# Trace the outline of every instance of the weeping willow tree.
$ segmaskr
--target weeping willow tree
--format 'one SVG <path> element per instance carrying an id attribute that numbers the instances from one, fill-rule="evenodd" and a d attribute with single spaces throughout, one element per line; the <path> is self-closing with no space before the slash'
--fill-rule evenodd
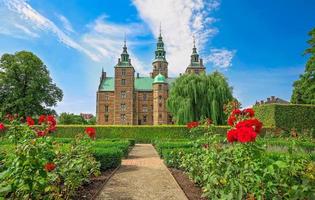
<path id="1" fill-rule="evenodd" d="M 228 84 L 226 78 L 222 74 L 218 72 L 213 73 L 208 75 L 204 74 L 198 75 L 191 74 L 187 74 L 183 75 L 176 80 L 171 87 L 171 88 L 167 103 L 167 107 L 177 124 L 185 124 L 192 121 L 198 121 L 204 118 L 211 118 L 214 124 L 223 124 L 227 121 L 223 111 L 223 105 L 232 100 L 233 100 L 232 92 L 232 88 Z"/>

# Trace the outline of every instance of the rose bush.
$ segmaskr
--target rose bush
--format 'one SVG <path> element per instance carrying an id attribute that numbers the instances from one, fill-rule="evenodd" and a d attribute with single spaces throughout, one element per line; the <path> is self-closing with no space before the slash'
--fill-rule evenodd
<path id="1" fill-rule="evenodd" d="M 75 190 L 93 174 L 98 176 L 99 172 L 99 164 L 92 155 L 91 148 L 91 139 L 84 134 L 76 138 L 68 150 L 62 152 L 61 144 L 58 144 L 49 134 L 56 130 L 56 121 L 54 117 L 50 115 L 41 115 L 38 120 L 38 125 L 34 126 L 36 121 L 30 117 L 24 119 L 17 116 L 8 115 L 7 118 L 11 124 L 6 130 L 5 135 L 11 142 L 15 144 L 14 149 L 14 154 L 6 156 L 3 160 L 3 166 L 0 170 L 0 198 L 17 199 L 69 199 L 73 194 Z M 92 136 L 95 138 L 95 131 Z"/>
<path id="2" fill-rule="evenodd" d="M 205 196 L 210 199 L 311 199 L 315 199 L 315 176 L 311 175 L 314 170 L 315 165 L 308 156 L 301 156 L 297 157 L 292 149 L 287 153 L 280 156 L 269 156 L 266 147 L 261 143 L 255 142 L 262 127 L 262 123 L 255 119 L 255 112 L 251 109 L 247 109 L 241 110 L 237 108 L 231 111 L 230 116 L 228 120 L 231 127 L 226 136 L 226 142 L 223 142 L 221 136 L 206 132 L 202 140 L 205 144 L 200 147 L 200 141 L 197 141 L 193 149 L 181 156 L 172 156 L 175 160 L 168 159 L 168 163 L 179 163 L 175 165 L 186 171 L 191 179 L 202 187 Z M 194 132 L 195 127 L 190 130 Z M 172 153 L 176 153 L 175 149 Z"/>

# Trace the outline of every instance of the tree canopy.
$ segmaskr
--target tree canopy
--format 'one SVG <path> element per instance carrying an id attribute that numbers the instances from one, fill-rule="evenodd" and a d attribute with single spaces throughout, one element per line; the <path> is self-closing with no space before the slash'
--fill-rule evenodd
<path id="1" fill-rule="evenodd" d="M 21 116 L 31 116 L 43 114 L 50 114 L 55 112 L 51 107 L 55 106 L 57 102 L 62 100 L 63 96 L 63 92 L 53 82 L 50 76 L 47 68 L 41 60 L 37 56 L 30 52 L 25 51 L 21 51 L 14 54 L 2 54 L 0 61 L 0 115 L 11 114 L 18 114 Z"/>
<path id="2" fill-rule="evenodd" d="M 75 124 L 88 124 L 92 125 L 96 124 L 96 118 L 94 117 L 88 120 L 86 120 L 80 115 L 76 115 L 72 113 L 61 113 L 59 117 L 58 118 L 58 124 L 70 125 Z"/>
<path id="3" fill-rule="evenodd" d="M 294 82 L 293 87 L 294 85 L 293 93 L 291 97 L 291 101 L 292 103 L 303 104 L 315 104 L 315 28 L 308 34 L 312 37 L 311 38 L 308 42 L 310 46 L 309 48 L 305 50 L 305 54 L 310 55 L 310 57 L 307 63 L 305 69 L 304 74 L 300 75 L 300 79 Z"/>
<path id="4" fill-rule="evenodd" d="M 204 74 L 199 75 L 191 74 L 187 74 L 183 75 L 176 79 L 171 88 L 168 99 L 167 104 L 168 109 L 171 113 L 175 121 L 179 124 L 184 124 L 191 121 L 197 121 L 203 118 L 210 118 L 216 124 L 224 124 L 226 121 L 226 117 L 223 110 L 224 105 L 233 99 L 232 92 L 232 88 L 228 84 L 227 80 L 222 74 L 218 72 L 213 73 L 208 75 Z"/>

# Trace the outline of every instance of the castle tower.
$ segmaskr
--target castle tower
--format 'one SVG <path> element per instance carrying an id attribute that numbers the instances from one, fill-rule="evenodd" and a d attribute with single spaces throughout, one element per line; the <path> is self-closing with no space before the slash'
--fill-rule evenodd
<path id="1" fill-rule="evenodd" d="M 166 101 L 168 97 L 168 84 L 166 81 L 165 76 L 160 73 L 154 78 L 153 85 L 153 125 L 169 124 L 168 123 L 168 113 L 166 107 Z"/>
<path id="2" fill-rule="evenodd" d="M 134 112 L 133 108 L 134 102 L 134 75 L 135 71 L 133 67 L 129 58 L 129 55 L 127 51 L 126 41 L 125 39 L 124 44 L 123 51 L 120 59 L 119 57 L 118 62 L 115 68 L 115 92 L 114 97 L 115 95 L 114 106 L 114 124 L 132 125 L 133 123 Z"/>
<path id="3" fill-rule="evenodd" d="M 158 38 L 157 47 L 155 53 L 155 59 L 154 59 L 152 64 L 153 66 L 153 70 L 151 74 L 151 78 L 153 78 L 157 76 L 160 72 L 164 77 L 168 78 L 168 63 L 166 60 L 166 53 L 164 49 L 164 44 L 163 39 L 161 33 L 161 27 L 160 29 L 160 33 Z"/>
<path id="4" fill-rule="evenodd" d="M 192 52 L 190 65 L 186 68 L 186 73 L 192 73 L 199 74 L 203 72 L 205 72 L 205 68 L 203 64 L 203 60 L 199 58 L 199 54 L 197 53 L 197 49 L 195 45 L 195 40 L 194 38 L 193 45 L 193 52 Z"/>

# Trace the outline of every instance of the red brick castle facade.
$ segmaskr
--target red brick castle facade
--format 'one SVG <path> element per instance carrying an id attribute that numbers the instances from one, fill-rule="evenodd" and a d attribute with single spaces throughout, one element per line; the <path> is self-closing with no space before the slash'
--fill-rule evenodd
<path id="1" fill-rule="evenodd" d="M 123 51 L 116 66 L 114 67 L 115 73 L 115 77 L 107 77 L 106 72 L 102 71 L 99 87 L 97 94 L 96 114 L 97 118 L 97 124 L 114 125 L 149 125 L 172 124 L 172 118 L 169 112 L 167 111 L 166 102 L 171 84 L 176 79 L 168 77 L 168 63 L 166 59 L 166 54 L 161 33 L 158 38 L 157 47 L 155 53 L 155 58 L 152 63 L 153 69 L 149 77 L 139 77 L 139 73 L 135 78 L 135 71 L 128 54 L 126 44 L 124 44 Z M 186 68 L 186 73 L 194 73 L 198 74 L 205 71 L 202 61 L 199 57 L 195 45 L 194 46 L 190 65 Z"/>

